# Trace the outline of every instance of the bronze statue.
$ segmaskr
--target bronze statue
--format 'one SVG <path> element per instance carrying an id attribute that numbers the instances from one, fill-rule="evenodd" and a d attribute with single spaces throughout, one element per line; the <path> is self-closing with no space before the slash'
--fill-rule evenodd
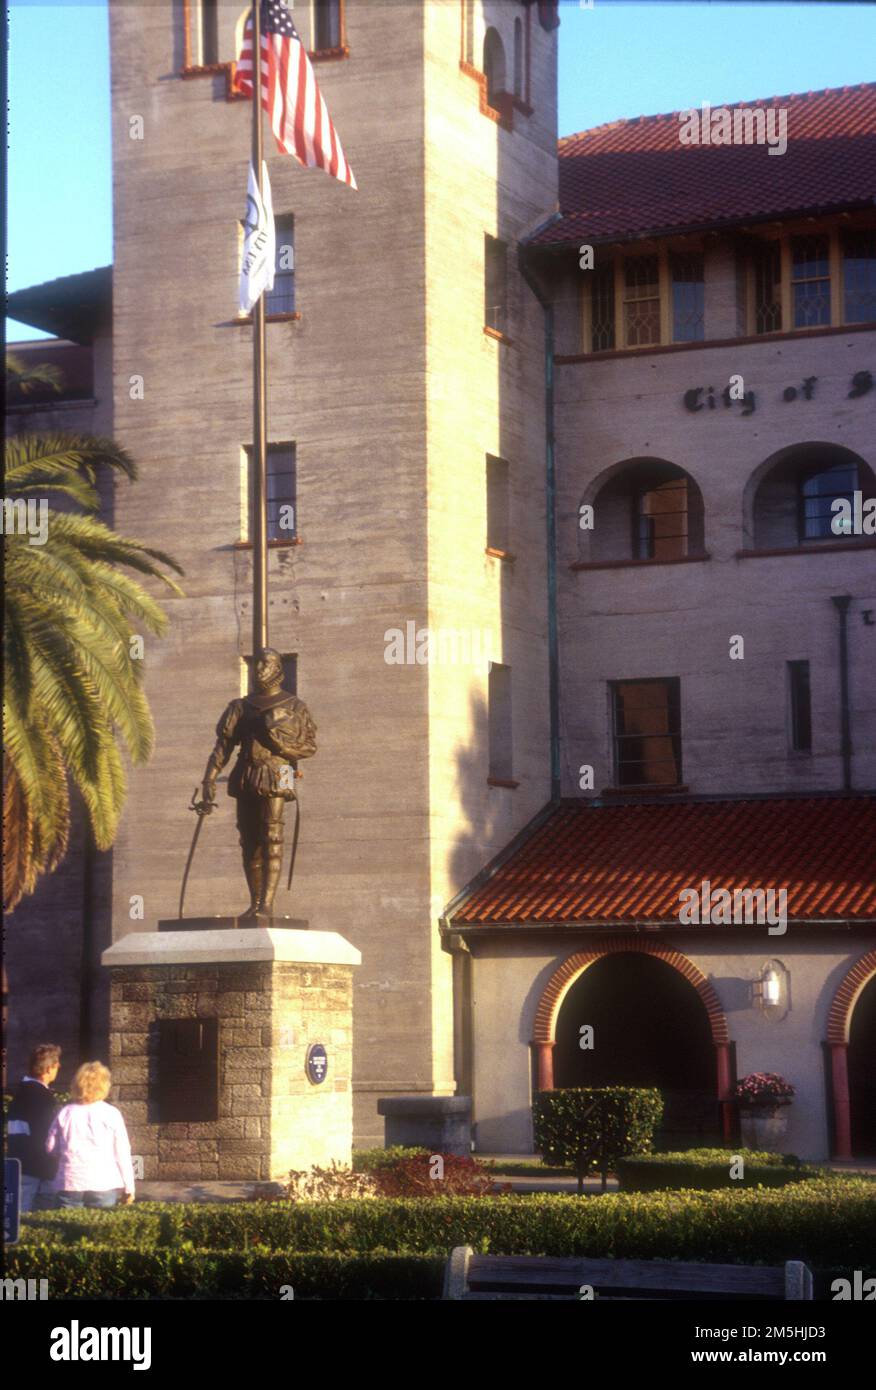
<path id="1" fill-rule="evenodd" d="M 282 658 L 275 650 L 266 647 L 259 653 L 254 672 L 255 693 L 230 701 L 217 726 L 217 742 L 207 764 L 202 785 L 201 814 L 208 814 L 214 807 L 217 778 L 237 745 L 240 751 L 228 783 L 228 794 L 237 800 L 237 820 L 245 875 L 250 893 L 250 906 L 242 917 L 269 920 L 273 914 L 273 902 L 282 867 L 285 802 L 295 800 L 295 762 L 316 753 L 316 728 L 304 702 L 284 689 Z"/>

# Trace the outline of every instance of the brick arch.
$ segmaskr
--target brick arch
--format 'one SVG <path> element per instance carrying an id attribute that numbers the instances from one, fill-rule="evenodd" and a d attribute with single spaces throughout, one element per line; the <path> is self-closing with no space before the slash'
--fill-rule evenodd
<path id="1" fill-rule="evenodd" d="M 861 958 L 847 973 L 835 992 L 828 1016 L 827 1031 L 827 1043 L 845 1045 L 848 1041 L 849 1026 L 855 1002 L 864 986 L 876 972 L 876 949 Z"/>
<path id="2" fill-rule="evenodd" d="M 593 963 L 609 954 L 636 952 L 647 954 L 665 962 L 680 973 L 697 991 L 707 1012 L 713 1043 L 729 1045 L 729 1034 L 725 1015 L 715 989 L 699 969 L 683 954 L 639 937 L 613 938 L 595 943 L 592 949 L 575 953 L 567 958 L 554 973 L 545 988 L 536 1010 L 533 1035 L 534 1044 L 551 1045 L 555 1042 L 555 1026 L 562 1002 L 574 981 Z"/>
<path id="3" fill-rule="evenodd" d="M 848 1072 L 848 1033 L 854 1007 L 862 989 L 876 973 L 876 949 L 865 955 L 849 969 L 836 991 L 828 1015 L 826 1040 L 829 1056 L 833 1110 L 833 1131 L 832 1154 L 835 1159 L 845 1161 L 852 1160 L 851 1131 L 851 1111 Z"/>

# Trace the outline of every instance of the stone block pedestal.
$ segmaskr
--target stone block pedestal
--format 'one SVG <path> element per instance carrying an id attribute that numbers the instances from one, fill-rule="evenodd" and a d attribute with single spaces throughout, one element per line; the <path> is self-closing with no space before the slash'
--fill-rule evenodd
<path id="1" fill-rule="evenodd" d="M 469 1156 L 471 1152 L 471 1098 L 467 1096 L 430 1096 L 415 1094 L 380 1098 L 377 1103 L 377 1112 L 385 1117 L 385 1147 L 397 1145 L 428 1148 L 433 1152 Z"/>
<path id="2" fill-rule="evenodd" d="M 284 1181 L 289 1171 L 336 1162 L 350 1164 L 352 1136 L 352 971 L 361 961 L 360 953 L 338 934 L 283 927 L 196 927 L 162 924 L 162 931 L 128 934 L 103 953 L 103 962 L 111 971 L 110 1065 L 113 1076 L 112 1099 L 124 1113 L 134 1155 L 142 1155 L 145 1179 L 191 1181 L 214 1179 Z M 162 1023 L 181 1020 L 204 1021 L 205 1028 L 177 1024 L 171 1038 L 208 1038 L 214 1052 L 199 1071 L 194 1057 L 188 1077 L 186 1056 L 170 1058 L 183 1080 L 174 1105 L 178 1113 L 181 1095 L 189 1095 L 198 1119 L 168 1118 L 168 1031 Z"/>

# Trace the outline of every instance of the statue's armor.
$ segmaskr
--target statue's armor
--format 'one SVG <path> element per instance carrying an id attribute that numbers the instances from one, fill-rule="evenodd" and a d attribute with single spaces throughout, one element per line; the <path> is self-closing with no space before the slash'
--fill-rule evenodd
<path id="1" fill-rule="evenodd" d="M 294 780 L 287 771 L 295 760 L 313 755 L 316 751 L 315 727 L 304 702 L 284 690 L 274 695 L 252 695 L 231 701 L 216 727 L 217 745 L 214 755 L 221 754 L 223 767 L 235 745 L 239 745 L 239 754 L 228 783 L 228 795 L 237 798 L 242 794 L 263 797 L 281 796 L 286 801 L 295 799 Z"/>
<path id="2" fill-rule="evenodd" d="M 235 746 L 239 747 L 238 757 L 228 781 L 228 794 L 237 800 L 237 822 L 246 876 L 251 895 L 251 913 L 258 908 L 263 915 L 270 914 L 281 869 L 283 849 L 283 821 L 285 801 L 297 800 L 294 785 L 294 762 L 316 753 L 316 727 L 303 701 L 283 690 L 271 695 L 250 695 L 230 702 L 216 728 L 217 741 L 207 766 L 208 775 L 216 775 L 226 765 Z"/>

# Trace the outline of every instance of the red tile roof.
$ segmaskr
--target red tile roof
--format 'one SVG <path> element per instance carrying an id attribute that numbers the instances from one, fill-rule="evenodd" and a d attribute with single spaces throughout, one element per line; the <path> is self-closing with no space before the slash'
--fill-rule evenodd
<path id="1" fill-rule="evenodd" d="M 616 239 L 737 223 L 762 218 L 870 204 L 876 194 L 876 83 L 738 103 L 726 108 L 787 107 L 788 148 L 784 154 L 770 154 L 767 145 L 681 145 L 679 112 L 619 121 L 566 137 L 559 142 L 561 218 L 532 237 L 533 244 L 552 245 L 598 239 Z"/>
<path id="2" fill-rule="evenodd" d="M 453 926 L 501 924 L 621 924 L 677 921 L 681 889 L 699 888 L 705 879 L 716 889 L 786 888 L 788 919 L 876 921 L 876 798 L 869 796 L 749 799 L 593 806 L 585 801 L 564 801 L 485 882 L 448 914 Z"/>

